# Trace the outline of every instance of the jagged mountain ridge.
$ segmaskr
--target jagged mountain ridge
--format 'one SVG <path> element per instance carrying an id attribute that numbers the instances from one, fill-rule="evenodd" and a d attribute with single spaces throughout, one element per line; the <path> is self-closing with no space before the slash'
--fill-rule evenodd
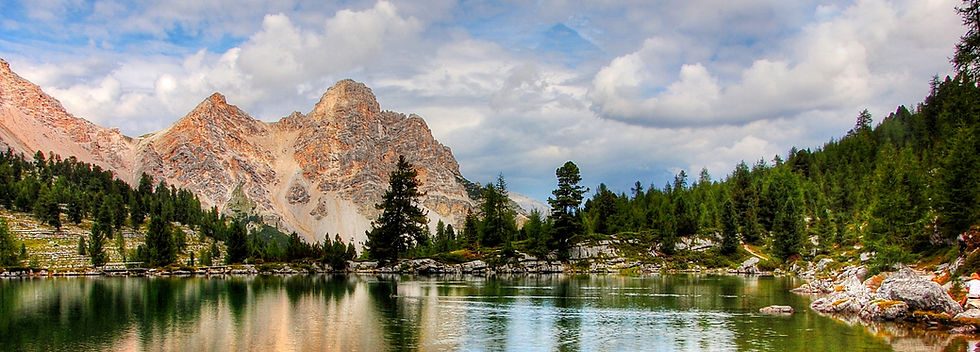
<path id="1" fill-rule="evenodd" d="M 337 233 L 346 240 L 364 241 L 364 232 L 378 212 L 374 207 L 387 187 L 387 178 L 399 155 L 403 155 L 417 167 L 425 196 L 422 201 L 433 224 L 439 220 L 458 225 L 475 203 L 467 194 L 458 165 L 449 148 L 436 141 L 421 117 L 382 110 L 371 90 L 361 83 L 344 80 L 329 88 L 308 114 L 296 112 L 273 123 L 256 120 L 217 93 L 210 96 L 184 117 L 166 129 L 137 138 L 124 137 L 117 129 L 102 128 L 68 113 L 57 100 L 42 92 L 40 88 L 12 72 L 5 61 L 0 60 L 0 148 L 8 147 L 28 155 L 38 150 L 64 155 L 75 155 L 79 160 L 92 163 L 113 171 L 122 179 L 134 184 L 144 172 L 160 181 L 193 191 L 207 204 L 224 208 L 237 187 L 256 205 L 256 210 L 266 222 L 285 231 L 296 231 L 312 242 Z"/>

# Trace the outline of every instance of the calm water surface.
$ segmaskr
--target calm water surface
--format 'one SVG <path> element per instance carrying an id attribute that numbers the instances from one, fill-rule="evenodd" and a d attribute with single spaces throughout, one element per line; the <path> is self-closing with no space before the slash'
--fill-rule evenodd
<path id="1" fill-rule="evenodd" d="M 744 351 L 879 351 L 902 350 L 903 339 L 818 315 L 807 308 L 810 299 L 787 292 L 800 283 L 791 278 L 684 275 L 626 276 L 612 275 L 567 275 L 480 277 L 344 276 L 304 276 L 300 275 L 221 278 L 53 278 L 22 280 L 0 280 L 0 350 L 25 351 L 76 350 L 129 350 L 380 351 L 384 350 L 539 351 Z M 758 314 L 758 308 L 774 304 L 793 306 L 798 312 L 791 316 L 767 316 Z M 955 341 L 952 348 L 964 349 L 966 341 Z M 912 342 L 917 350 L 922 342 Z"/>

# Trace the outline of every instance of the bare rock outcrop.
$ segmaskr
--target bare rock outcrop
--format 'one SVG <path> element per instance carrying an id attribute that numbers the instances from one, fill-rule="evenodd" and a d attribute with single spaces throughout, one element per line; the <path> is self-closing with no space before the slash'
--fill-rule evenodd
<path id="1" fill-rule="evenodd" d="M 118 130 L 103 128 L 69 114 L 58 101 L 42 92 L 40 88 L 13 73 L 5 61 L 0 60 L 0 147 L 8 147 L 31 156 L 37 150 L 75 157 L 113 171 L 122 179 L 133 184 L 145 173 L 160 181 L 195 192 L 206 206 L 216 206 L 224 212 L 234 197 L 237 203 L 255 203 L 250 211 L 287 232 L 295 231 L 310 241 L 321 240 L 327 234 L 339 234 L 346 240 L 361 243 L 377 211 L 374 207 L 387 187 L 388 176 L 399 156 L 404 155 L 417 169 L 424 194 L 421 203 L 428 210 L 432 226 L 439 220 L 459 226 L 474 203 L 466 191 L 459 167 L 449 148 L 436 141 L 422 117 L 382 110 L 372 91 L 361 83 L 343 79 L 328 90 L 308 114 L 296 112 L 274 123 L 259 122 L 215 92 L 169 128 L 134 139 L 124 136 Z"/>

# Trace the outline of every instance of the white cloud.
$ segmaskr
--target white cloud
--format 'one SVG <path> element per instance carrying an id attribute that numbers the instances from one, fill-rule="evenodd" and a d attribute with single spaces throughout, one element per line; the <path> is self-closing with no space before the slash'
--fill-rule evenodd
<path id="1" fill-rule="evenodd" d="M 921 102 L 931 75 L 944 72 L 954 43 L 962 29 L 953 10 L 956 0 L 761 1 L 711 2 L 686 1 L 590 2 L 549 1 L 508 4 L 432 1 L 328 3 L 298 0 L 285 2 L 191 1 L 132 3 L 105 0 L 92 4 L 89 16 L 65 23 L 55 15 L 36 14 L 45 24 L 3 18 L 2 26 L 46 34 L 29 43 L 0 38 L 0 51 L 20 73 L 62 101 L 75 114 L 134 135 L 160 130 L 179 118 L 215 90 L 256 117 L 271 121 L 296 110 L 306 111 L 335 80 L 351 77 L 372 87 L 383 108 L 423 116 L 438 140 L 452 148 L 465 175 L 475 181 L 489 181 L 502 171 L 513 189 L 544 200 L 554 186 L 554 169 L 572 159 L 582 168 L 586 187 L 605 182 L 616 191 L 628 191 L 634 180 L 659 187 L 681 168 L 693 176 L 703 166 L 722 179 L 739 160 L 753 161 L 785 153 L 791 146 L 812 147 L 847 131 L 859 110 L 868 107 L 878 120 L 898 105 Z M 572 28 L 599 48 L 578 60 L 562 58 L 579 54 L 557 50 L 536 53 L 532 39 L 558 22 Z M 91 43 L 64 48 L 48 43 L 60 33 L 79 33 Z M 38 8 L 54 14 L 75 2 Z M 128 36 L 150 39 L 135 41 L 119 39 Z"/>
<path id="2" fill-rule="evenodd" d="M 805 27 L 797 36 L 768 51 L 768 56 L 757 58 L 734 78 L 729 80 L 711 73 L 704 62 L 691 62 L 680 65 L 672 82 L 665 84 L 662 74 L 655 74 L 671 67 L 663 65 L 660 38 L 649 39 L 635 52 L 615 58 L 596 74 L 590 94 L 594 110 L 603 117 L 640 125 L 666 126 L 738 125 L 754 121 L 794 116 L 803 112 L 849 106 L 857 107 L 891 89 L 890 85 L 908 75 L 909 65 L 888 65 L 898 57 L 912 55 L 934 55 L 937 47 L 947 48 L 960 30 L 954 13 L 936 1 L 924 6 L 918 0 L 895 4 L 877 0 L 861 1 L 846 9 L 841 14 Z M 942 60 L 925 61 L 921 56 L 915 62 L 937 72 L 945 71 L 947 66 Z M 929 26 L 932 42 L 917 34 L 916 26 Z M 948 25 L 924 24 L 910 25 L 906 23 L 922 23 L 924 17 L 932 21 L 943 19 Z M 818 18 L 829 16 L 829 9 L 822 7 L 817 10 Z M 904 54 L 894 48 L 904 48 Z M 934 40 L 937 36 L 947 40 Z"/>

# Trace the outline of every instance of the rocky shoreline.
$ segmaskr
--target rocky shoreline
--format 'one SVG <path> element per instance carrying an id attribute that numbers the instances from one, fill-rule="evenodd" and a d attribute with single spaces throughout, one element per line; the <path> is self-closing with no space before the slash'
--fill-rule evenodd
<path id="1" fill-rule="evenodd" d="M 791 291 L 800 294 L 810 295 L 816 298 L 809 307 L 816 311 L 846 321 L 858 321 L 867 325 L 882 322 L 893 322 L 911 324 L 924 324 L 929 326 L 946 328 L 955 333 L 969 333 L 977 331 L 977 326 L 980 322 L 980 309 L 965 310 L 949 293 L 953 280 L 963 280 L 957 277 L 940 285 L 942 276 L 917 271 L 904 266 L 895 271 L 870 276 L 865 266 L 847 266 L 830 275 L 815 278 Z"/>
<path id="2" fill-rule="evenodd" d="M 663 273 L 699 273 L 745 275 L 780 275 L 785 273 L 764 271 L 758 268 L 759 258 L 751 257 L 735 268 L 706 268 L 695 265 L 683 270 L 672 270 L 663 265 L 632 260 L 620 254 L 613 242 L 608 240 L 574 246 L 567 261 L 559 261 L 554 256 L 539 258 L 519 251 L 514 258 L 499 259 L 494 263 L 478 259 L 456 264 L 445 264 L 430 258 L 416 259 L 403 259 L 392 265 L 379 266 L 377 262 L 365 261 L 348 261 L 345 269 L 337 270 L 327 265 L 319 263 L 288 264 L 282 263 L 230 265 L 201 267 L 173 267 L 165 270 L 140 268 L 128 269 L 119 266 L 98 268 L 79 268 L 48 270 L 19 269 L 0 272 L 0 278 L 63 276 L 198 276 L 321 273 L 380 274 L 410 274 L 419 275 L 442 274 L 469 274 L 473 275 L 582 273 L 601 274 L 621 273 L 640 274 Z"/>

